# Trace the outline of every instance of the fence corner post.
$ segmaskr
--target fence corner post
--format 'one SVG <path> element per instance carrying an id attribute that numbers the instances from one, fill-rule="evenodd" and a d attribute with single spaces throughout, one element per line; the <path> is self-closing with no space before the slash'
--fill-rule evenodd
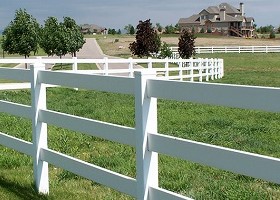
<path id="1" fill-rule="evenodd" d="M 39 118 L 39 114 L 41 109 L 46 109 L 46 86 L 40 83 L 39 74 L 40 70 L 45 70 L 45 65 L 39 62 L 31 65 L 31 70 L 30 68 L 32 78 L 31 83 L 31 88 L 32 110 L 32 131 L 33 153 L 34 151 L 33 160 L 33 169 L 35 184 L 37 189 L 39 193 L 45 194 L 49 194 L 49 184 L 48 167 L 48 163 L 41 159 L 41 148 L 47 148 L 47 124 L 40 121 Z"/>
<path id="2" fill-rule="evenodd" d="M 149 133 L 157 133 L 157 99 L 152 97 L 148 97 L 148 86 L 147 79 L 156 77 L 156 73 L 149 70 L 135 72 L 135 112 L 136 134 L 136 166 L 137 194 L 136 199 L 141 200 L 149 200 L 149 186 L 158 187 L 158 153 L 156 152 L 149 151 L 148 144 L 148 137 Z"/>

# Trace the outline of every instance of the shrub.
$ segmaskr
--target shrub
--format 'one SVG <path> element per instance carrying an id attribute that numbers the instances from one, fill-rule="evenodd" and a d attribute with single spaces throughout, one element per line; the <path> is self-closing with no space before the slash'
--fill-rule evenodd
<path id="1" fill-rule="evenodd" d="M 275 37 L 275 32 L 273 31 L 271 31 L 269 37 L 270 39 L 274 39 L 276 36 Z"/>
<path id="2" fill-rule="evenodd" d="M 160 53 L 158 57 L 159 58 L 170 58 L 172 56 L 172 52 L 170 48 L 166 42 L 163 42 L 162 47 L 161 45 Z"/>
<path id="3" fill-rule="evenodd" d="M 195 44 L 195 38 L 193 34 L 186 30 L 185 29 L 179 39 L 179 44 L 178 42 L 179 49 L 178 49 L 180 57 L 184 59 L 187 59 L 194 55 L 195 55 L 194 42 Z"/>

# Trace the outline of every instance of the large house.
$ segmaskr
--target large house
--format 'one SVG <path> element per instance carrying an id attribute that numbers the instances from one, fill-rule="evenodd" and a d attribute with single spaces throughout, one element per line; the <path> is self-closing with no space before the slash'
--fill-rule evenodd
<path id="1" fill-rule="evenodd" d="M 178 23 L 181 30 L 185 29 L 190 31 L 201 32 L 216 32 L 225 35 L 235 36 L 242 37 L 254 37 L 254 18 L 245 16 L 244 4 L 240 2 L 240 7 L 236 8 L 228 3 L 222 3 L 218 6 L 211 6 L 206 9 L 204 9 L 199 13 L 191 16 L 187 18 L 181 18 Z"/>

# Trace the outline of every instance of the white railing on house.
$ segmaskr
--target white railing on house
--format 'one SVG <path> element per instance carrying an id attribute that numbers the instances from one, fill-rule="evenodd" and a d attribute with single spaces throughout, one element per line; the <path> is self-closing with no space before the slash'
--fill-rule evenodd
<path id="1" fill-rule="evenodd" d="M 41 64 L 34 64 L 30 70 L 0 68 L 0 78 L 31 82 L 31 96 L 32 102 L 31 106 L 0 100 L 0 111 L 32 120 L 32 142 L 25 141 L 4 133 L 0 133 L 0 144 L 31 156 L 33 160 L 35 182 L 39 192 L 48 194 L 49 190 L 48 163 L 52 164 L 79 175 L 132 196 L 140 200 L 149 200 L 190 199 L 183 196 L 158 187 L 158 153 L 164 154 L 186 160 L 221 169 L 240 174 L 246 175 L 280 184 L 280 159 L 203 143 L 160 134 L 157 129 L 157 98 L 180 101 L 185 101 L 240 108 L 261 110 L 271 112 L 280 112 L 280 88 L 232 85 L 208 83 L 201 83 L 160 80 L 155 77 L 155 71 L 147 70 L 140 72 L 135 72 L 135 77 L 119 77 L 81 74 L 70 72 L 56 72 L 41 70 L 45 66 Z M 118 93 L 130 94 L 135 96 L 135 127 L 127 127 L 90 119 L 53 111 L 46 108 L 46 88 L 45 84 L 58 85 L 69 87 Z M 136 179 L 108 170 L 50 149 L 47 144 L 47 128 L 48 124 L 61 127 L 132 146 L 136 148 Z"/>
<path id="2" fill-rule="evenodd" d="M 199 47 L 195 47 L 195 51 L 197 54 L 210 53 L 280 53 L 280 46 L 214 46 L 206 47 L 208 46 L 202 47 L 203 46 Z M 172 58 L 177 59 L 180 57 L 178 51 L 178 47 L 171 47 L 173 54 Z"/>

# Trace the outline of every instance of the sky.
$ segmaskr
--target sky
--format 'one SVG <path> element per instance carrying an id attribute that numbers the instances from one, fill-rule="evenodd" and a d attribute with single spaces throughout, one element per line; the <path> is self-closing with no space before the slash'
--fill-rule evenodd
<path id="1" fill-rule="evenodd" d="M 92 0 L 1 0 L 0 9 L 0 30 L 2 30 L 14 19 L 15 11 L 20 8 L 25 9 L 34 17 L 36 18 L 39 23 L 43 25 L 45 20 L 50 16 L 56 17 L 61 21 L 64 16 L 70 17 L 76 20 L 77 24 L 94 24 L 108 28 L 122 29 L 129 24 L 136 26 L 140 20 L 152 19 L 151 20 L 153 24 L 159 23 L 163 26 L 171 24 L 175 25 L 178 22 L 179 18 L 186 18 L 194 14 L 198 13 L 203 9 L 209 6 L 216 6 L 221 3 L 226 2 L 238 8 L 240 1 L 232 0 L 159 0 L 104 0 L 100 1 Z M 254 17 L 256 23 L 258 27 L 272 24 L 275 28 L 280 26 L 280 0 L 242 0 L 245 6 L 245 13 L 247 17 Z"/>

